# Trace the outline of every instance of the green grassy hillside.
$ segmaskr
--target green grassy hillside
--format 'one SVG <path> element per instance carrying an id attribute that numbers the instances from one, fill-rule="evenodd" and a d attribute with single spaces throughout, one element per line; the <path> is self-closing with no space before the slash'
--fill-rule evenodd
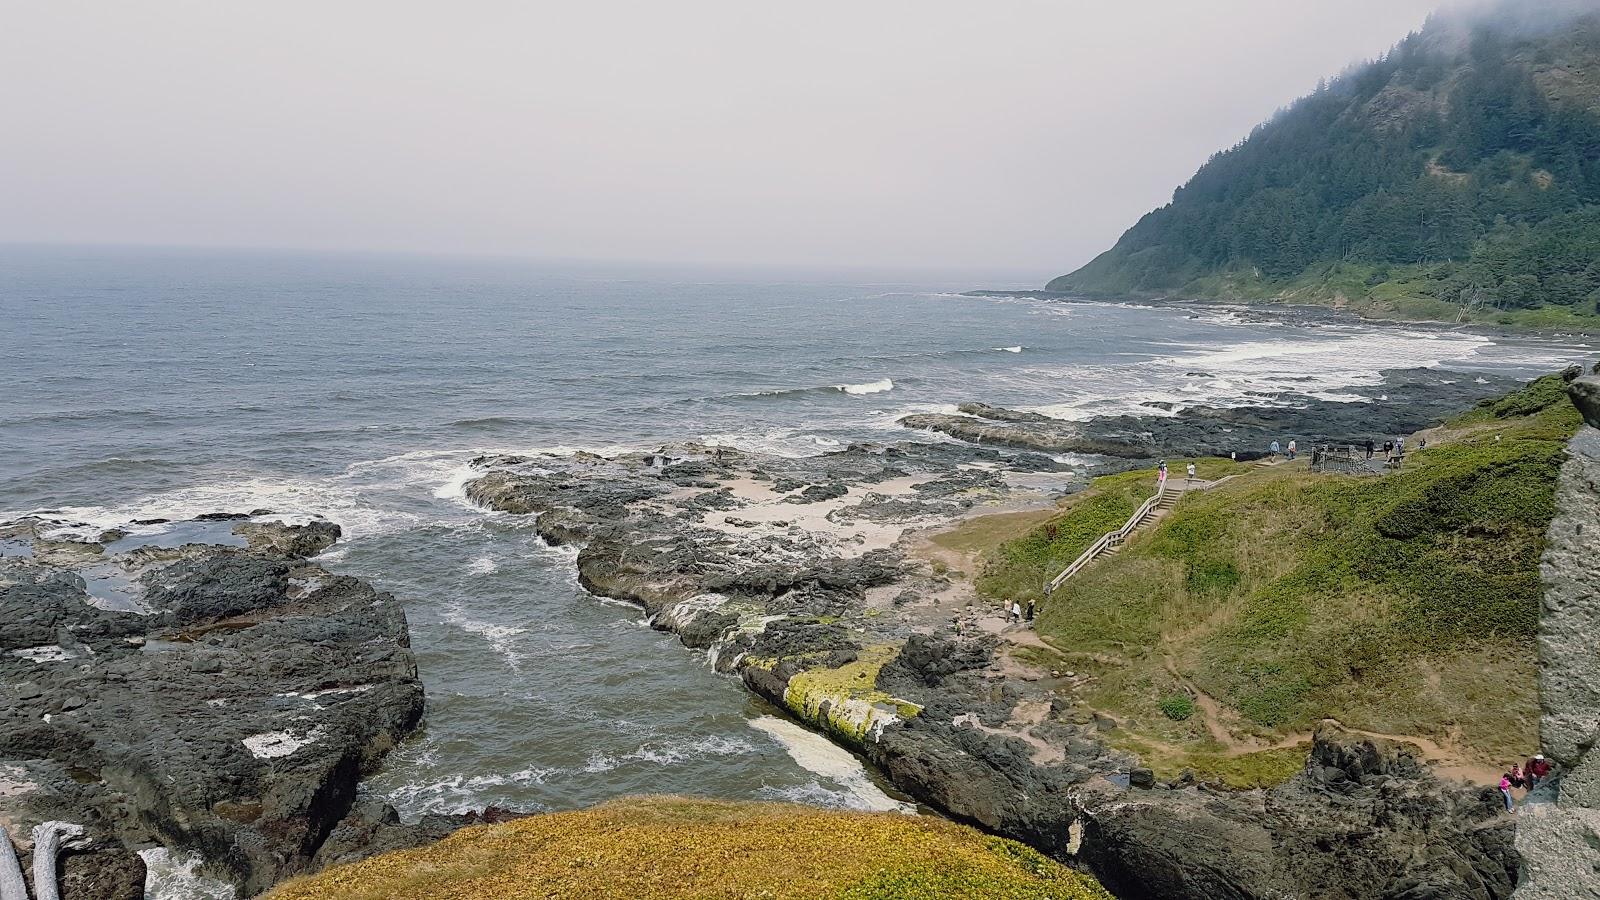
<path id="1" fill-rule="evenodd" d="M 1374 315 L 1496 321 L 1515 325 L 1594 325 L 1600 312 L 1600 58 L 1600 11 L 1593 3 L 1505 0 L 1492 8 L 1438 15 L 1380 60 L 1344 73 L 1306 96 L 1202 167 L 1167 205 L 1141 218 L 1106 254 L 1048 286 L 1066 292 L 1335 303 Z"/>
<path id="2" fill-rule="evenodd" d="M 1244 749 L 1285 749 L 1326 716 L 1358 729 L 1433 739 L 1465 760 L 1509 759 L 1534 747 L 1537 721 L 1534 640 L 1541 589 L 1538 566 L 1566 441 L 1580 423 L 1554 375 L 1433 431 L 1428 449 L 1408 454 L 1404 471 L 1378 477 L 1320 475 L 1300 463 L 1258 468 L 1212 491 L 1187 495 L 1164 520 L 1070 580 L 1040 610 L 1036 631 L 1060 654 L 1058 665 L 1090 675 L 1080 699 L 1123 723 L 1115 738 L 1172 766 L 1218 763 Z M 1125 474 L 1100 480 L 1053 520 L 989 553 L 977 587 L 1000 598 L 1035 579 L 1042 547 L 1069 536 L 1053 566 L 1107 521 L 1106 507 L 1122 508 L 1150 491 Z"/>
<path id="3" fill-rule="evenodd" d="M 466 828 L 432 846 L 392 853 L 290 882 L 269 895 L 271 900 L 463 900 L 537 898 L 595 898 L 599 900 L 657 900 L 661 898 L 738 898 L 866 900 L 1109 900 L 1110 896 L 1089 877 L 1076 873 L 1019 844 L 932 817 L 828 811 L 784 804 L 761 804 L 668 797 L 622 799 L 589 810 L 538 815 L 501 825 Z"/>

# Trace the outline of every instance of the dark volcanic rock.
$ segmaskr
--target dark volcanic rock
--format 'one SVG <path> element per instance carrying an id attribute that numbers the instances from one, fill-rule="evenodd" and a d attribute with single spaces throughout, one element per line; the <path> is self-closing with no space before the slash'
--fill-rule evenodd
<path id="1" fill-rule="evenodd" d="M 426 814 L 416 823 L 404 824 L 395 809 L 375 797 L 361 797 L 346 816 L 329 834 L 315 855 L 314 868 L 319 869 L 356 862 L 382 853 L 422 846 L 442 839 L 460 828 L 475 825 L 498 824 L 522 818 L 525 814 L 490 807 L 482 811 L 462 814 Z"/>
<path id="2" fill-rule="evenodd" d="M 60 857 L 58 863 L 58 877 L 61 895 L 65 900 L 142 900 L 145 896 L 146 867 L 142 858 L 135 852 L 112 842 L 107 842 L 101 845 L 67 852 Z"/>
<path id="3" fill-rule="evenodd" d="M 1291 437 L 1303 443 L 1359 444 L 1368 439 L 1407 434 L 1429 426 L 1480 399 L 1503 394 L 1517 385 L 1507 378 L 1485 379 L 1434 369 L 1385 370 L 1383 386 L 1373 389 L 1381 397 L 1370 402 L 1332 401 L 1305 394 L 1281 393 L 1260 405 L 1233 407 L 1186 406 L 1170 416 L 1103 416 L 1084 422 L 1071 422 L 979 404 L 966 404 L 959 408 L 967 415 L 918 414 L 899 420 L 908 428 L 935 430 L 975 444 L 1021 447 L 1054 453 L 1082 453 L 1129 459 L 1151 459 L 1163 456 L 1259 456 L 1275 440 L 1285 444 Z"/>
<path id="4" fill-rule="evenodd" d="M 1583 416 L 1586 423 L 1591 427 L 1600 428 L 1600 375 L 1577 379 L 1568 385 L 1567 392 L 1573 403 Z"/>
<path id="5" fill-rule="evenodd" d="M 1519 858 L 1512 845 L 1515 824 L 1501 816 L 1494 790 L 1441 783 L 1422 766 L 1410 745 L 1378 742 L 1327 728 L 1319 729 L 1305 772 L 1276 789 L 1229 794 L 1189 790 L 1120 795 L 1095 795 L 1084 802 L 1082 857 L 1112 891 L 1125 898 L 1229 897 L 1260 898 L 1313 896 L 1326 897 L 1505 898 L 1516 885 Z"/>
<path id="6" fill-rule="evenodd" d="M 958 642 L 944 636 L 916 634 L 908 638 L 899 655 L 881 670 L 878 682 L 889 690 L 915 694 L 915 686 L 938 687 L 946 677 L 961 671 L 986 668 L 992 661 L 998 639 L 990 637 L 981 639 Z"/>
<path id="7" fill-rule="evenodd" d="M 247 522 L 234 527 L 233 533 L 245 538 L 250 549 L 294 558 L 309 558 L 319 554 L 335 543 L 342 533 L 338 524 L 325 521 L 314 521 L 305 524 L 293 525 L 276 522 Z"/>
<path id="8" fill-rule="evenodd" d="M 988 420 L 1007 422 L 1030 423 L 1047 423 L 1057 421 L 1050 417 L 1038 413 L 1022 412 L 975 402 L 968 402 L 958 406 L 959 413 Z"/>
<path id="9" fill-rule="evenodd" d="M 66 857 L 65 876 L 91 897 L 133 896 L 130 879 L 143 883 L 143 865 L 124 848 L 159 844 L 199 853 L 252 894 L 308 867 L 324 838 L 350 807 L 358 782 L 420 719 L 423 699 L 401 604 L 357 579 L 334 575 L 294 558 L 328 536 L 326 528 L 277 531 L 270 552 L 201 545 L 119 554 L 108 561 L 136 572 L 143 613 L 110 609 L 88 592 L 84 578 L 74 570 L 29 556 L 0 558 L 0 779 L 21 786 L 0 793 L 0 818 L 15 830 L 52 818 L 83 824 L 95 846 L 82 860 Z"/>
<path id="10" fill-rule="evenodd" d="M 1050 453 L 1074 453 L 1136 459 L 1151 457 L 1159 451 L 1149 440 L 1121 440 L 1098 437 L 1090 434 L 1080 425 L 1061 421 L 1007 420 L 1001 423 L 972 416 L 930 413 L 908 415 L 899 420 L 900 425 L 912 429 L 936 431 L 974 444 L 1011 447 Z"/>

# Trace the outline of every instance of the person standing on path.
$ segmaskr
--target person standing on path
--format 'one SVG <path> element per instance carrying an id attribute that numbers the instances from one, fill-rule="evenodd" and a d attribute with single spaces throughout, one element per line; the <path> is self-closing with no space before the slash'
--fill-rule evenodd
<path id="1" fill-rule="evenodd" d="M 1512 782 L 1509 772 L 1502 775 L 1499 785 L 1499 789 L 1503 796 L 1507 813 L 1515 813 L 1515 804 L 1511 794 Z"/>
<path id="2" fill-rule="evenodd" d="M 1375 445 L 1373 440 L 1369 438 L 1365 442 L 1366 459 L 1370 460 L 1374 457 Z"/>
<path id="3" fill-rule="evenodd" d="M 1162 460 L 1159 464 L 1158 471 L 1158 491 L 1164 490 L 1168 475 L 1168 469 L 1166 461 Z"/>
<path id="4" fill-rule="evenodd" d="M 1287 457 L 1289 461 L 1294 461 L 1297 454 L 1297 442 L 1295 439 L 1291 439 L 1288 444 L 1287 449 Z"/>
<path id="5" fill-rule="evenodd" d="M 1196 478 L 1196 464 L 1191 460 L 1187 465 L 1186 472 L 1188 482 L 1192 483 Z"/>

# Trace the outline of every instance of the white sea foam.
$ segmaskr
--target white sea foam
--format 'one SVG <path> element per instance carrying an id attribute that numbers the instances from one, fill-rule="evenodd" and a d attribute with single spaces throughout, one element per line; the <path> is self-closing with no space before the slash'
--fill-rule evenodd
<path id="1" fill-rule="evenodd" d="M 463 463 L 455 468 L 444 482 L 433 493 L 434 498 L 467 502 L 466 489 L 467 484 L 482 473 L 469 464 Z"/>
<path id="2" fill-rule="evenodd" d="M 238 893 L 230 882 L 203 874 L 201 857 L 190 854 L 174 854 L 165 848 L 155 848 L 138 851 L 146 867 L 144 890 L 147 900 L 234 900 Z"/>
<path id="3" fill-rule="evenodd" d="M 749 721 L 750 726 L 769 735 L 780 743 L 788 754 L 798 765 L 836 785 L 847 795 L 847 804 L 852 808 L 880 811 L 914 812 L 916 807 L 890 797 L 873 782 L 861 762 L 848 752 L 822 737 L 788 720 L 773 716 L 761 716 Z"/>
<path id="4" fill-rule="evenodd" d="M 527 801 L 517 801 L 510 792 L 544 784 L 560 770 L 550 768 L 529 767 L 512 772 L 468 776 L 460 773 L 432 780 L 419 780 L 405 783 L 384 792 L 384 798 L 402 812 L 406 821 L 414 821 L 424 813 L 462 813 L 483 808 L 487 805 L 509 805 L 521 808 L 528 807 Z"/>
<path id="5" fill-rule="evenodd" d="M 887 377 L 876 381 L 856 384 L 837 385 L 836 389 L 850 395 L 866 395 L 890 391 L 894 388 L 894 382 Z"/>
<path id="6" fill-rule="evenodd" d="M 757 431 L 707 433 L 699 435 L 699 441 L 705 445 L 728 447 L 752 453 L 767 454 L 788 458 L 800 458 L 816 454 L 817 439 L 803 434 L 800 430 L 792 428 L 771 428 Z"/>
<path id="7" fill-rule="evenodd" d="M 610 771 L 628 763 L 646 763 L 668 766 L 694 759 L 708 757 L 741 755 L 754 752 L 756 748 L 747 741 L 718 735 L 712 735 L 689 740 L 647 743 L 628 753 L 615 756 L 597 752 L 591 755 L 582 772 L 593 774 Z"/>
<path id="8" fill-rule="evenodd" d="M 1372 398 L 1359 389 L 1381 385 L 1385 369 L 1469 364 L 1496 351 L 1498 345 L 1483 335 L 1405 330 L 1382 331 L 1360 326 L 1320 328 L 1315 336 L 1277 339 L 1260 337 L 1234 342 L 1171 344 L 1174 353 L 1127 366 L 1084 365 L 1024 367 L 1012 375 L 1035 384 L 1061 383 L 1069 397 L 1059 402 L 1027 408 L 1058 418 L 1078 421 L 1104 415 L 1163 416 L 1194 405 L 1225 406 L 1273 404 L 1280 395 L 1298 395 L 1350 402 L 1366 402 Z"/>
<path id="9" fill-rule="evenodd" d="M 471 560 L 468 565 L 468 572 L 473 575 L 487 575 L 496 572 L 499 567 L 498 562 L 490 556 L 481 555 Z"/>
<path id="10" fill-rule="evenodd" d="M 1018 354 L 1023 353 L 1024 347 L 1019 345 L 1017 346 L 992 348 L 997 351 Z"/>
<path id="11" fill-rule="evenodd" d="M 472 617 L 458 604 L 450 604 L 443 612 L 443 618 L 446 623 L 483 639 L 497 655 L 501 657 L 513 672 L 520 672 L 521 656 L 518 651 L 516 638 L 525 633 L 526 627 L 481 621 Z"/>

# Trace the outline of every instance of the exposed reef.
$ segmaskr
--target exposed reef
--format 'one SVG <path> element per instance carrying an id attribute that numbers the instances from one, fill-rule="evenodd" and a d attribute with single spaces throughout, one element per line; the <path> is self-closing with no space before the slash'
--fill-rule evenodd
<path id="1" fill-rule="evenodd" d="M 62 895 L 69 899 L 142 897 L 146 868 L 137 851 L 156 848 L 204 858 L 207 870 L 253 894 L 290 875 L 309 870 L 325 840 L 353 805 L 358 782 L 420 721 L 424 703 L 401 603 L 356 578 L 337 576 L 306 560 L 335 541 L 339 528 L 326 522 L 287 524 L 260 517 L 220 514 L 186 522 L 153 522 L 94 533 L 68 523 L 36 518 L 0 525 L 0 822 L 28 853 L 27 833 L 39 823 L 57 819 L 84 827 L 83 846 L 69 848 L 62 862 Z"/>
<path id="2" fill-rule="evenodd" d="M 978 508 L 1003 511 L 1074 491 L 1079 479 L 1040 455 L 950 444 L 860 445 L 809 459 L 782 459 L 691 445 L 607 458 L 590 455 L 480 458 L 466 495 L 491 509 L 538 517 L 537 530 L 549 542 L 578 544 L 578 576 L 590 592 L 642 605 L 652 625 L 709 654 L 715 667 L 872 762 L 895 786 L 937 809 L 1091 870 L 1122 897 L 1507 897 L 1519 867 L 1511 822 L 1500 820 L 1494 790 L 1437 780 L 1408 745 L 1390 745 L 1328 727 L 1318 732 L 1303 773 L 1274 789 L 1236 792 L 1185 781 L 1164 783 L 1104 739 L 1109 724 L 1077 701 L 1073 673 L 1018 671 L 1000 648 L 999 621 L 964 588 L 911 551 L 922 530 Z"/>
<path id="3" fill-rule="evenodd" d="M 1516 382 L 1430 369 L 1385 370 L 1381 398 L 1364 402 L 1328 399 L 1310 394 L 1282 391 L 1255 405 L 1229 407 L 1160 405 L 1168 414 L 1102 416 L 1081 422 L 1065 421 L 1037 413 L 1000 408 L 981 403 L 964 403 L 957 414 L 916 414 L 899 419 L 906 428 L 939 432 L 973 444 L 1016 448 L 1046 453 L 1070 453 L 1136 460 L 1170 457 L 1219 456 L 1251 460 L 1264 456 L 1273 440 L 1285 445 L 1294 438 L 1307 447 L 1320 443 L 1356 444 L 1410 434 L 1481 399 L 1506 393 Z"/>

